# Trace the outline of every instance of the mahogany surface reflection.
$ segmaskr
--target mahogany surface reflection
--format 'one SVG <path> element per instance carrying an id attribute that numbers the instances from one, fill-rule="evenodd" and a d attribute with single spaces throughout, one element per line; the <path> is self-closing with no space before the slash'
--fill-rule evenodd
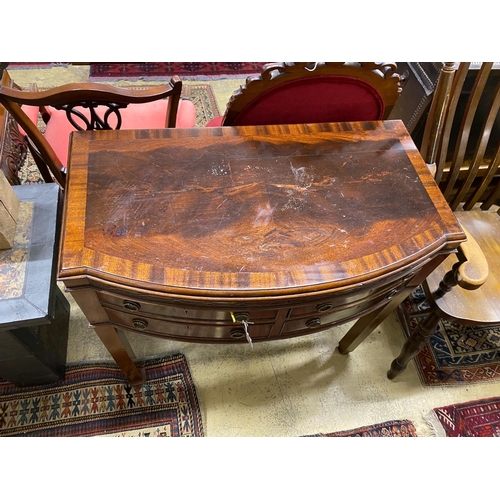
<path id="1" fill-rule="evenodd" d="M 349 352 L 416 287 L 435 266 L 465 238 L 401 121 L 301 125 L 89 132 L 73 133 L 65 206 L 59 274 L 118 363 L 133 382 L 141 378 L 127 359 L 134 356 L 117 333 L 123 329 L 174 339 L 213 342 L 247 342 L 247 337 L 234 334 L 235 312 L 252 323 L 248 331 L 254 340 L 288 337 L 316 331 L 363 316 L 341 343 L 341 352 Z M 127 308 L 126 301 L 139 305 L 136 309 Z"/>

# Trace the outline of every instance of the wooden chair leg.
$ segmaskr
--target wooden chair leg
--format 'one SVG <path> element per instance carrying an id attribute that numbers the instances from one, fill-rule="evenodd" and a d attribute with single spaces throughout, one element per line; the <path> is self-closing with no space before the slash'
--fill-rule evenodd
<path id="1" fill-rule="evenodd" d="M 392 363 L 386 376 L 391 380 L 404 371 L 409 361 L 417 355 L 423 347 L 425 343 L 435 331 L 441 318 L 434 312 L 431 305 L 431 312 L 416 327 L 404 344 L 400 354 Z M 432 294 L 431 303 L 442 297 L 458 284 L 458 273 L 461 263 L 459 262 L 454 265 L 452 269 L 445 274 L 438 287 Z M 407 327 L 408 323 L 401 325 Z"/>
<path id="2" fill-rule="evenodd" d="M 387 375 L 387 377 L 391 380 L 404 371 L 409 361 L 417 355 L 423 347 L 425 343 L 435 331 L 440 319 L 438 315 L 433 312 L 431 312 L 425 319 L 420 322 L 405 342 L 400 354 L 392 363 Z"/>
<path id="3" fill-rule="evenodd" d="M 45 183 L 53 183 L 54 181 L 53 177 L 52 177 L 48 168 L 44 161 L 39 157 L 38 153 L 34 147 L 28 141 L 28 145 L 33 158 Z"/>

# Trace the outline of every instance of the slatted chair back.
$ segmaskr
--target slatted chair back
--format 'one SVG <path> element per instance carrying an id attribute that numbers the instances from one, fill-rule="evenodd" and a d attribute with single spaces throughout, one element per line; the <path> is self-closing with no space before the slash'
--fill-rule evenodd
<path id="1" fill-rule="evenodd" d="M 460 206 L 465 210 L 470 210 L 479 202 L 483 210 L 487 210 L 500 199 L 500 174 L 498 170 L 500 162 L 500 145 L 498 138 L 500 123 L 499 111 L 500 105 L 500 83 L 492 93 L 488 84 L 494 62 L 482 63 L 467 100 L 463 113 L 458 113 L 460 97 L 463 92 L 464 85 L 471 63 L 460 63 L 455 74 L 454 63 L 445 63 L 444 76 L 438 84 L 446 89 L 436 89 L 437 98 L 433 103 L 424 134 L 421 151 L 428 164 L 435 164 L 435 178 L 450 206 L 454 211 Z M 449 138 L 455 138 L 453 148 Z M 477 113 L 480 106 L 485 112 Z M 472 151 L 472 155 L 466 153 Z"/>

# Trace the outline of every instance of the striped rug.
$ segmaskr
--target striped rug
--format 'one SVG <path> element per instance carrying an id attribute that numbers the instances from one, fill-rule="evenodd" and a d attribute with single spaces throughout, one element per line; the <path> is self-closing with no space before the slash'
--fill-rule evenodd
<path id="1" fill-rule="evenodd" d="M 185 357 L 180 353 L 163 359 L 145 361 L 143 365 L 146 375 L 146 381 L 143 385 L 129 386 L 117 364 L 103 363 L 67 367 L 65 381 L 45 385 L 19 388 L 6 381 L 0 381 L 0 436 L 28 436 L 51 437 L 88 436 L 127 436 L 198 437 L 204 435 L 202 420 L 196 392 Z"/>

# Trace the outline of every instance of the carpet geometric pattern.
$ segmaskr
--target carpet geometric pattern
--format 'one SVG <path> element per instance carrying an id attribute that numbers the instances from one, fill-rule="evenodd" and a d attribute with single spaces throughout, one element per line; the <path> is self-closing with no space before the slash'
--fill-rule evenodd
<path id="1" fill-rule="evenodd" d="M 181 77 L 181 79 L 205 79 L 239 77 L 243 75 L 258 74 L 265 63 L 259 62 L 134 62 L 129 62 L 125 63 L 91 63 L 90 68 L 90 79 L 113 78 L 119 78 L 130 79 L 139 78 L 143 79 L 152 78 L 156 79 L 169 78 L 174 75 Z"/>
<path id="2" fill-rule="evenodd" d="M 131 387 L 116 364 L 104 363 L 67 367 L 65 381 L 38 386 L 19 388 L 6 381 L 0 381 L 0 436 L 35 436 L 39 437 L 121 435 L 188 437 L 204 436 L 201 414 L 195 388 L 184 355 L 178 354 L 163 359 L 145 361 L 143 365 L 146 375 L 146 384 Z"/>
<path id="3" fill-rule="evenodd" d="M 439 323 L 437 330 L 430 338 L 418 355 L 414 358 L 419 375 L 423 384 L 430 386 L 482 383 L 500 381 L 500 328 L 487 326 L 481 327 L 474 327 L 456 324 L 442 319 Z M 419 287 L 403 304 L 407 312 L 411 314 L 421 311 L 428 307 L 423 289 Z M 411 331 L 417 325 L 421 318 L 417 316 L 410 319 L 410 325 Z"/>
<path id="4" fill-rule="evenodd" d="M 433 409 L 426 418 L 429 423 L 434 429 L 437 436 L 444 437 L 500 437 L 500 398 L 488 398 L 445 406 Z"/>
<path id="5" fill-rule="evenodd" d="M 203 127 L 212 119 L 220 115 L 220 112 L 217 105 L 215 96 L 210 85 L 206 84 L 192 85 L 185 84 L 187 85 L 183 85 L 183 96 L 190 100 L 194 105 L 196 109 L 196 118 L 195 127 Z"/>
<path id="6" fill-rule="evenodd" d="M 304 437 L 418 437 L 413 423 L 408 420 L 393 420 L 385 422 L 357 428 L 349 430 L 329 433 L 325 434 L 316 434 Z"/>

